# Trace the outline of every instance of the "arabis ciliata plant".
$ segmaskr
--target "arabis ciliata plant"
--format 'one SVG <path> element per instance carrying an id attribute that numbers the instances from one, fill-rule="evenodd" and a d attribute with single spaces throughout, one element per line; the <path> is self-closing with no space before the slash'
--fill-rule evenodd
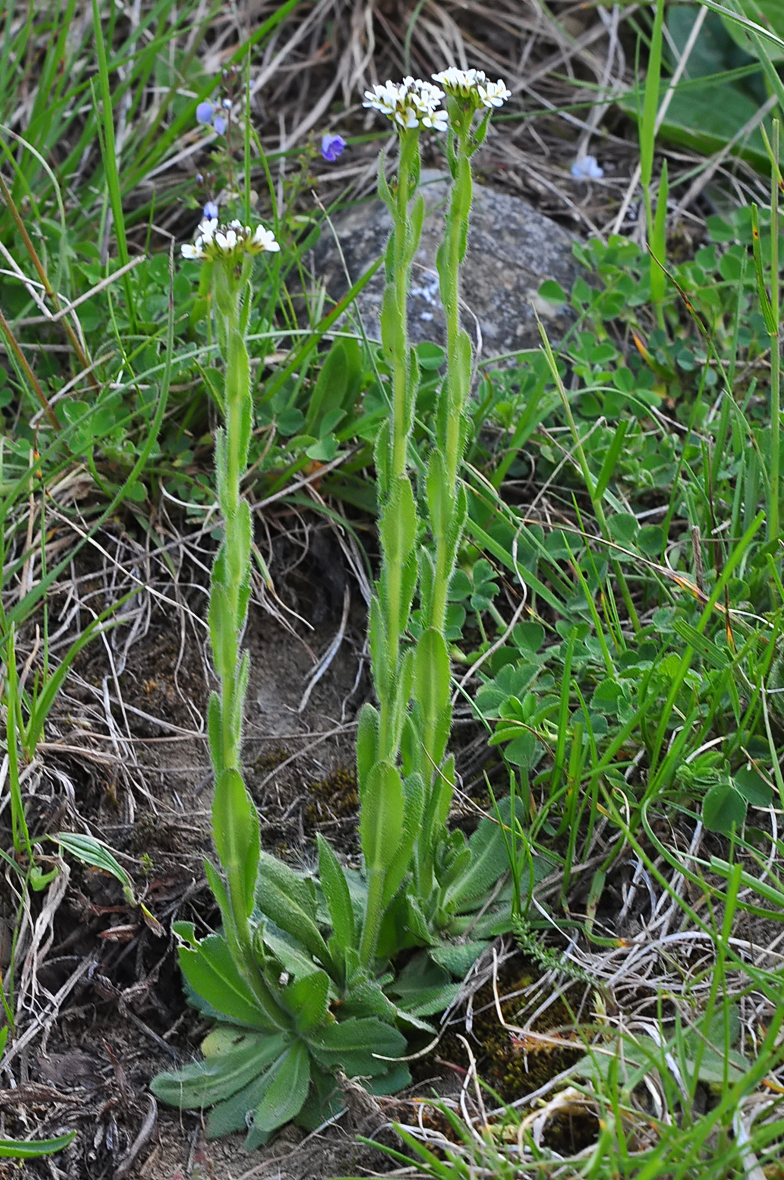
<path id="1" fill-rule="evenodd" d="M 248 1148 L 262 1144 L 273 1130 L 294 1118 L 306 1125 L 316 1126 L 336 1101 L 335 1069 L 373 1080 L 379 1089 L 397 1089 L 408 1081 L 408 1069 L 391 1061 L 405 1050 L 405 1040 L 394 1026 L 396 1010 L 377 985 L 364 999 L 355 954 L 349 963 L 343 949 L 354 944 L 353 912 L 343 872 L 328 846 L 321 847 L 320 868 L 328 908 L 325 920 L 319 915 L 315 886 L 260 850 L 258 817 L 241 775 L 242 720 L 250 657 L 240 650 L 250 593 L 251 513 L 241 492 L 252 426 L 252 399 L 246 335 L 251 301 L 251 274 L 255 256 L 280 250 L 273 233 L 260 225 L 254 230 L 235 220 L 226 225 L 204 220 L 193 244 L 181 247 L 185 259 L 203 261 L 212 290 L 217 340 L 226 371 L 222 404 L 224 424 L 216 434 L 216 483 L 225 534 L 211 572 L 209 622 L 213 659 L 220 686 L 209 701 L 208 733 L 215 778 L 212 821 L 219 866 L 207 861 L 206 873 L 222 915 L 222 931 L 197 941 L 192 923 L 178 923 L 174 929 L 183 942 L 178 957 L 195 1005 L 219 1021 L 202 1046 L 205 1060 L 154 1080 L 153 1089 L 161 1099 L 186 1108 L 213 1107 L 207 1126 L 211 1136 L 249 1127 Z M 334 930 L 328 945 L 320 930 L 325 924 Z M 332 1011 L 340 1003 L 340 1024 Z"/>
<path id="2" fill-rule="evenodd" d="M 460 269 L 465 257 L 472 195 L 471 157 L 484 141 L 492 108 L 499 107 L 511 96 L 503 81 L 489 82 L 482 71 L 451 68 L 432 76 L 446 91 L 449 121 L 447 156 L 452 182 L 444 239 L 436 255 L 441 297 L 445 312 L 447 344 L 447 375 L 441 386 L 436 415 L 436 444 L 430 457 L 426 483 L 426 495 L 432 547 L 423 551 L 421 562 L 421 597 L 424 617 L 429 626 L 417 651 L 418 666 L 426 658 L 431 666 L 415 677 L 416 701 L 423 723 L 421 770 L 426 782 L 432 782 L 430 811 L 426 812 L 422 846 L 433 850 L 445 834 L 445 822 L 452 797 L 455 770 L 451 761 L 446 771 L 440 767 L 451 726 L 447 647 L 445 635 L 447 596 L 467 513 L 465 491 L 458 477 L 466 438 L 467 408 L 472 372 L 472 348 L 469 336 L 460 326 Z M 438 715 L 434 710 L 433 687 L 438 684 Z M 474 119 L 478 111 L 485 111 L 478 125 Z M 419 868 L 430 867 L 421 855 Z M 456 835 L 452 847 L 460 847 Z"/>
<path id="3" fill-rule="evenodd" d="M 486 821 L 468 845 L 462 833 L 446 829 L 455 785 L 454 757 L 445 755 L 451 728 L 450 667 L 445 631 L 447 594 L 466 520 L 466 496 L 457 479 L 465 441 L 466 412 L 472 369 L 471 342 L 459 323 L 459 269 L 465 255 L 472 192 L 470 158 L 485 138 L 490 110 L 510 96 L 503 82 L 491 83 L 479 72 L 451 69 L 433 77 L 439 86 L 406 78 L 401 85 L 389 83 L 366 93 L 365 105 L 381 111 L 397 126 L 399 145 L 397 187 L 388 186 L 382 156 L 378 187 L 394 221 L 386 255 L 386 285 L 381 320 L 382 344 L 392 373 L 391 420 L 379 434 L 375 453 L 381 518 L 382 569 L 370 615 L 370 647 L 379 706 L 365 705 L 358 724 L 358 761 L 362 837 L 368 892 L 360 954 L 366 963 L 389 954 L 390 945 L 400 945 L 402 929 L 413 943 L 430 947 L 437 963 L 466 965 L 479 948 L 477 942 L 450 957 L 443 944 L 444 936 L 472 928 L 476 939 L 484 932 L 473 914 L 506 865 L 501 834 Z M 436 436 L 418 503 L 408 468 L 408 448 L 419 381 L 415 351 L 407 347 L 406 306 L 410 268 L 419 243 L 424 210 L 422 195 L 414 195 L 419 175 L 419 128 L 448 129 L 447 154 L 453 180 L 444 241 L 437 252 L 441 292 L 447 320 L 447 373 L 438 396 Z M 417 586 L 425 628 L 415 645 L 406 639 Z M 483 107 L 487 113 L 476 127 L 473 116 Z M 436 107 L 447 94 L 448 113 Z M 365 839 L 376 831 L 385 833 L 382 840 Z"/>
<path id="4" fill-rule="evenodd" d="M 465 253 L 471 197 L 470 157 L 485 137 L 489 112 L 509 95 L 503 83 L 489 84 L 482 74 L 448 70 L 441 86 L 409 78 L 367 91 L 365 105 L 388 116 L 398 132 L 397 182 L 388 184 L 382 154 L 378 188 L 392 215 L 381 322 L 383 348 L 390 373 L 390 414 L 375 443 L 382 565 L 370 611 L 370 649 L 378 706 L 365 704 L 358 723 L 357 759 L 363 870 L 348 870 L 320 836 L 318 882 L 260 851 L 257 815 L 240 773 L 242 712 L 248 677 L 248 655 L 240 651 L 250 589 L 251 516 L 241 492 L 253 416 L 246 340 L 253 256 L 279 248 L 269 230 L 205 220 L 183 256 L 207 263 L 213 294 L 218 342 L 225 366 L 224 424 L 216 440 L 217 487 L 225 535 L 213 568 L 209 615 L 211 640 L 220 689 L 210 699 L 208 731 L 215 774 L 213 834 L 220 865 L 206 864 L 207 876 L 223 915 L 223 930 L 198 942 L 191 924 L 179 923 L 181 964 L 195 1004 L 219 1022 L 202 1046 L 205 1060 L 154 1080 L 157 1096 L 182 1107 L 213 1106 L 207 1133 L 217 1135 L 249 1125 L 248 1147 L 257 1145 L 287 1120 L 314 1127 L 341 1103 L 335 1073 L 361 1078 L 373 1092 L 392 1092 L 408 1082 L 401 1027 L 432 1031 L 422 1018 L 444 1009 L 457 989 L 448 972 L 461 974 L 495 930 L 509 928 L 510 910 L 486 905 L 508 862 L 498 824 L 484 819 L 470 841 L 446 828 L 455 782 L 454 758 L 445 756 L 451 727 L 449 659 L 445 636 L 446 593 L 463 531 L 467 502 L 458 482 L 473 353 L 458 318 L 460 265 Z M 447 150 L 453 182 L 445 239 L 438 258 L 448 325 L 448 372 L 440 392 L 436 437 L 422 489 L 411 478 L 409 445 L 420 383 L 415 351 L 408 346 L 406 306 L 411 265 L 419 243 L 425 205 L 417 190 L 420 167 L 419 137 L 422 129 L 448 131 Z M 411 614 L 418 588 L 425 628 L 416 644 L 411 640 Z M 402 971 L 395 973 L 397 955 L 414 949 Z M 473 942 L 451 940 L 472 930 Z M 487 113 L 475 128 L 474 115 L 482 107 Z"/>

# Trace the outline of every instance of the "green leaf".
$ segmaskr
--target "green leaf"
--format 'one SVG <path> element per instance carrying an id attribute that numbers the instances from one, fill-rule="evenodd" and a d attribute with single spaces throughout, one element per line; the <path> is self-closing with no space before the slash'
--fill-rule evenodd
<path id="1" fill-rule="evenodd" d="M 311 1032 L 323 1024 L 327 1014 L 330 983 L 328 975 L 323 971 L 317 971 L 309 975 L 301 977 L 288 985 L 283 992 L 282 999 L 289 1011 L 294 1017 L 296 1029 L 299 1034 L 306 1037 Z"/>
<path id="2" fill-rule="evenodd" d="M 310 1062 L 307 1049 L 303 1042 L 297 1041 L 283 1053 L 265 1075 L 265 1084 L 253 1118 L 253 1122 L 246 1146 L 250 1149 L 255 1132 L 268 1133 L 290 1121 L 299 1113 L 306 1099 L 310 1080 Z"/>
<path id="3" fill-rule="evenodd" d="M 268 883 L 272 883 L 281 891 L 291 898 L 294 904 L 312 920 L 316 920 L 317 905 L 314 882 L 297 874 L 287 863 L 262 850 L 259 857 L 259 879 L 258 890 L 260 894 Z"/>
<path id="4" fill-rule="evenodd" d="M 762 257 L 759 228 L 758 209 L 756 205 L 752 204 L 751 209 L 752 241 L 758 297 L 768 333 L 771 337 L 775 337 L 778 329 L 765 282 L 765 271 Z"/>
<path id="5" fill-rule="evenodd" d="M 55 1138 L 43 1140 L 29 1140 L 23 1141 L 0 1139 L 0 1158 L 23 1159 L 33 1159 L 61 1152 L 72 1143 L 76 1135 L 76 1131 L 71 1131 Z"/>
<path id="6" fill-rule="evenodd" d="M 407 1012 L 417 1016 L 428 1016 L 442 1011 L 449 1006 L 462 985 L 451 981 L 447 972 L 433 961 L 425 951 L 418 951 L 408 962 L 389 988 L 391 994 L 399 998 L 400 1007 Z"/>
<path id="7" fill-rule="evenodd" d="M 711 831 L 729 835 L 733 829 L 739 829 L 745 820 L 747 807 L 746 798 L 730 783 L 717 783 L 709 789 L 703 801 L 702 813 L 705 826 Z"/>
<path id="8" fill-rule="evenodd" d="M 651 236 L 650 248 L 652 256 L 650 266 L 651 299 L 655 303 L 662 302 L 666 294 L 666 276 L 663 268 L 666 263 L 666 223 L 667 203 L 669 190 L 667 160 L 663 159 L 662 169 Z"/>
<path id="9" fill-rule="evenodd" d="M 316 902 L 313 884 L 298 876 L 293 870 L 273 856 L 261 852 L 256 894 L 258 907 L 282 930 L 293 936 L 315 957 L 325 964 L 331 963 L 328 949 L 316 923 Z"/>
<path id="10" fill-rule="evenodd" d="M 415 845 L 421 833 L 421 826 L 425 805 L 425 790 L 421 776 L 416 771 L 407 777 L 404 786 L 405 799 L 403 825 L 403 836 L 393 859 L 388 866 L 384 883 L 383 904 L 387 905 L 397 892 L 410 868 Z"/>
<path id="11" fill-rule="evenodd" d="M 446 354 L 443 347 L 427 341 L 423 341 L 416 345 L 416 351 L 419 367 L 424 370 L 431 370 L 436 371 L 442 367 L 446 358 Z"/>
<path id="12" fill-rule="evenodd" d="M 223 769 L 225 764 L 225 755 L 222 725 L 222 710 L 220 697 L 218 693 L 214 691 L 210 695 L 208 706 L 207 719 L 208 737 L 213 766 L 219 770 Z"/>
<path id="13" fill-rule="evenodd" d="M 378 1096 L 395 1094 L 409 1086 L 412 1080 L 410 1070 L 405 1062 L 388 1063 L 389 1067 L 387 1072 L 376 1077 L 368 1080 L 365 1087 L 370 1093 Z M 430 1031 L 429 1026 L 423 1026 L 423 1029 Z"/>
<path id="14" fill-rule="evenodd" d="M 281 1054 L 285 1047 L 283 1036 L 271 1036 L 244 1033 L 242 1047 L 188 1065 L 175 1072 L 164 1072 L 152 1079 L 151 1088 L 156 1097 L 169 1104 L 184 1109 L 200 1109 L 226 1099 L 246 1086 Z"/>
<path id="15" fill-rule="evenodd" d="M 230 882 L 240 894 L 245 916 L 249 916 L 253 908 L 260 847 L 259 823 L 256 809 L 239 772 L 234 769 L 225 769 L 217 776 L 212 807 L 213 835 L 218 856 Z M 238 900 L 232 888 L 231 899 L 236 906 Z"/>
<path id="16" fill-rule="evenodd" d="M 60 832 L 50 838 L 82 863 L 100 869 L 109 874 L 121 884 L 127 903 L 132 906 L 136 905 L 132 881 L 129 875 L 120 865 L 108 847 L 102 842 L 89 834 Z"/>
<path id="17" fill-rule="evenodd" d="M 737 0 L 741 15 L 766 27 L 784 42 L 784 9 L 781 4 L 781 0 Z M 757 43 L 742 24 L 726 16 L 720 16 L 725 28 L 734 41 L 751 56 L 758 57 Z M 784 47 L 766 39 L 765 46 L 771 60 L 781 62 L 784 58 Z"/>
<path id="18" fill-rule="evenodd" d="M 249 1117 L 256 1109 L 265 1090 L 265 1074 L 261 1071 L 258 1076 L 230 1097 L 216 1104 L 209 1113 L 206 1126 L 207 1139 L 215 1139 L 234 1132 L 247 1130 Z"/>
<path id="19" fill-rule="evenodd" d="M 335 456 L 339 449 L 339 443 L 333 434 L 324 434 L 326 435 L 306 448 L 306 455 L 310 458 L 322 462 L 330 462 Z"/>
<path id="20" fill-rule="evenodd" d="M 418 192 L 408 212 L 404 253 L 404 266 L 408 266 L 413 259 L 420 241 L 421 234 L 425 211 L 424 197 Z"/>
<path id="21" fill-rule="evenodd" d="M 263 944 L 275 959 L 279 961 L 285 971 L 293 978 L 303 978 L 313 973 L 315 968 L 313 955 L 304 948 L 299 940 L 282 930 L 273 922 L 269 922 L 263 927 L 262 940 Z"/>
<path id="22" fill-rule="evenodd" d="M 375 707 L 367 701 L 362 707 L 359 715 L 356 742 L 356 750 L 358 782 L 363 784 L 377 759 L 379 726 L 379 714 Z"/>
<path id="23" fill-rule="evenodd" d="M 629 513 L 619 512 L 609 517 L 607 524 L 612 538 L 624 547 L 631 547 L 639 530 L 639 524 L 635 516 Z"/>
<path id="24" fill-rule="evenodd" d="M 321 834 L 317 833 L 320 881 L 329 912 L 335 939 L 343 951 L 355 945 L 355 920 L 347 881 L 343 869 L 331 847 Z"/>
<path id="25" fill-rule="evenodd" d="M 388 281 L 383 292 L 381 313 L 379 319 L 383 351 L 387 362 L 392 363 L 397 349 L 399 332 L 399 318 L 397 310 L 395 287 Z M 386 254 L 389 261 L 391 251 L 395 251 L 391 236 Z M 387 268 L 388 270 L 391 264 L 387 260 Z"/>
<path id="26" fill-rule="evenodd" d="M 443 943 L 439 946 L 430 949 L 428 953 L 435 962 L 446 969 L 451 975 L 463 979 L 475 961 L 487 948 L 489 943 L 485 941 L 471 941 L 471 942 L 451 944 Z"/>
<path id="27" fill-rule="evenodd" d="M 321 437 L 322 431 L 317 426 L 327 413 L 342 408 L 347 389 L 348 373 L 346 351 L 342 340 L 336 340 L 321 364 L 321 369 L 315 386 L 310 396 L 308 412 L 305 421 L 305 433 Z"/>
<path id="28" fill-rule="evenodd" d="M 454 510 L 454 489 L 449 487 L 446 477 L 445 461 L 440 451 L 434 449 L 429 460 L 426 479 L 426 487 L 429 523 L 433 536 L 443 541 L 447 534 L 450 520 Z"/>
<path id="29" fill-rule="evenodd" d="M 641 156 L 641 181 L 645 190 L 650 185 L 652 170 L 655 133 L 655 125 L 659 99 L 659 84 L 661 71 L 663 27 L 665 8 L 664 0 L 656 0 L 656 6 L 644 92 L 643 107 L 639 122 L 639 133 Z"/>
<path id="30" fill-rule="evenodd" d="M 191 988 L 217 1012 L 229 1019 L 252 1028 L 269 1029 L 269 1024 L 250 987 L 239 973 L 227 942 L 223 935 L 211 934 L 201 941 L 196 948 L 180 947 L 178 954 L 181 969 Z"/>
<path id="31" fill-rule="evenodd" d="M 468 847 L 471 853 L 470 865 L 462 877 L 455 882 L 447 892 L 448 902 L 457 909 L 470 905 L 484 895 L 490 887 L 496 884 L 509 868 L 503 833 L 498 822 L 486 817 L 480 823 L 470 839 Z M 510 810 L 507 802 L 506 809 L 502 804 L 500 810 L 505 823 L 509 823 Z"/>
<path id="32" fill-rule="evenodd" d="M 567 297 L 564 291 L 558 282 L 554 280 L 547 280 L 540 285 L 538 292 L 539 297 L 553 304 L 560 305 L 567 302 Z"/>
<path id="33" fill-rule="evenodd" d="M 287 437 L 297 434 L 306 433 L 303 429 L 305 420 L 302 411 L 296 407 L 285 408 L 278 413 L 276 420 L 279 433 L 285 437 Z"/>
<path id="34" fill-rule="evenodd" d="M 371 600 L 369 615 L 368 632 L 368 640 L 371 656 L 371 661 L 377 683 L 380 691 L 391 691 L 390 680 L 395 669 L 390 670 L 389 650 L 387 640 L 387 632 L 381 604 L 378 598 L 374 596 Z M 360 789 L 364 783 L 360 773 Z M 359 771 L 363 770 L 360 764 Z"/>
<path id="35" fill-rule="evenodd" d="M 733 774 L 733 781 L 736 788 L 747 802 L 756 807 L 769 807 L 773 798 L 773 790 L 753 767 L 742 767 Z"/>
<path id="36" fill-rule="evenodd" d="M 413 491 L 408 476 L 398 476 L 392 482 L 389 500 L 382 514 L 379 531 L 386 561 L 391 565 L 403 562 L 413 550 L 416 542 L 417 515 Z"/>
<path id="37" fill-rule="evenodd" d="M 361 845 L 368 872 L 384 872 L 392 863 L 403 833 L 404 795 L 400 774 L 390 762 L 383 761 L 376 764 L 371 770 L 361 795 L 360 834 Z"/>
<path id="38" fill-rule="evenodd" d="M 527 770 L 532 768 L 537 760 L 537 755 L 541 749 L 534 734 L 529 731 L 524 731 L 513 738 L 504 751 L 504 758 L 511 764 Z"/>
<path id="39" fill-rule="evenodd" d="M 436 718 L 449 703 L 450 695 L 450 670 L 449 657 L 443 637 L 434 628 L 427 628 L 416 645 L 414 669 L 416 696 L 425 717 Z"/>
<path id="40" fill-rule="evenodd" d="M 641 552 L 646 555 L 653 558 L 658 558 L 661 554 L 664 543 L 664 533 L 662 527 L 658 525 L 647 525 L 641 527 L 637 535 L 637 544 Z"/>
<path id="41" fill-rule="evenodd" d="M 345 1106 L 343 1095 L 334 1077 L 323 1070 L 311 1059 L 310 1087 L 305 1103 L 296 1118 L 296 1125 L 310 1131 L 315 1131 L 327 1120 L 338 1114 Z"/>
<path id="42" fill-rule="evenodd" d="M 208 616 L 211 645 L 216 671 L 222 681 L 231 680 L 235 672 L 237 643 L 235 622 L 227 593 L 223 586 L 215 579 L 214 572 L 210 593 Z"/>
<path id="43" fill-rule="evenodd" d="M 375 1076 L 386 1073 L 392 1063 L 378 1059 L 374 1054 L 393 1058 L 402 1056 L 406 1050 L 405 1036 L 389 1025 L 374 1017 L 363 1018 L 351 1018 L 343 1022 L 326 1025 L 308 1038 L 308 1044 L 314 1057 L 327 1069 L 332 1070 L 339 1066 L 350 1076 Z"/>

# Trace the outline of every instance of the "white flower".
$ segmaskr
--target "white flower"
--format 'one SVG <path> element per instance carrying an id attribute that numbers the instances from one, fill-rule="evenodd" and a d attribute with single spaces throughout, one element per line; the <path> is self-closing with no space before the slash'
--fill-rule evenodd
<path id="1" fill-rule="evenodd" d="M 511 91 L 509 91 L 503 81 L 500 78 L 497 83 L 486 82 L 477 86 L 477 91 L 483 105 L 487 107 L 501 107 L 511 96 Z"/>
<path id="2" fill-rule="evenodd" d="M 446 92 L 456 97 L 467 98 L 478 92 L 478 86 L 486 84 L 486 76 L 484 72 L 474 69 L 464 71 L 454 66 L 452 66 L 437 74 L 433 74 L 432 78 L 442 86 Z"/>
<path id="3" fill-rule="evenodd" d="M 424 115 L 422 118 L 422 126 L 436 131 L 443 132 L 447 130 L 448 122 L 448 113 L 443 109 L 439 109 L 431 114 Z"/>
<path id="4" fill-rule="evenodd" d="M 253 255 L 263 252 L 276 252 L 280 249 L 273 232 L 259 225 L 254 230 L 235 219 L 226 225 L 219 225 L 217 219 L 204 219 L 199 226 L 197 235 L 193 244 L 184 244 L 181 248 L 182 256 L 188 259 L 197 260 L 238 259 L 244 252 Z"/>
<path id="5" fill-rule="evenodd" d="M 273 231 L 265 229 L 263 226 L 259 225 L 256 229 L 248 245 L 249 250 L 253 246 L 253 251 L 276 252 L 280 251 L 280 245 L 275 239 Z"/>
<path id="6" fill-rule="evenodd" d="M 443 91 L 431 83 L 408 76 L 400 84 L 388 81 L 384 84 L 376 84 L 371 91 L 366 91 L 363 106 L 377 110 L 388 117 L 399 126 L 406 130 L 425 127 L 441 131 L 446 130 L 446 112 L 438 108 L 444 95 Z"/>

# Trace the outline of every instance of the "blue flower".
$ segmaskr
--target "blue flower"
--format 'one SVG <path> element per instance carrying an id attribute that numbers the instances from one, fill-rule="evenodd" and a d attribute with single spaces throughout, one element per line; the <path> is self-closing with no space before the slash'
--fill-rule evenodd
<path id="1" fill-rule="evenodd" d="M 213 201 L 209 201 L 204 205 L 203 214 L 204 218 L 208 220 L 217 220 L 219 217 L 219 209 L 217 204 Z"/>
<path id="2" fill-rule="evenodd" d="M 324 159 L 329 162 L 333 162 L 341 156 L 346 146 L 345 140 L 338 134 L 327 133 L 322 137 L 321 146 L 321 153 Z"/>
<path id="3" fill-rule="evenodd" d="M 224 100 L 222 107 L 217 107 L 212 101 L 205 101 L 199 104 L 196 109 L 196 118 L 197 122 L 204 125 L 213 127 L 217 134 L 222 135 L 225 133 L 227 125 L 227 119 L 222 109 L 229 110 L 231 106 L 230 102 L 226 105 L 228 100 Z"/>
<path id="4" fill-rule="evenodd" d="M 591 155 L 587 155 L 577 159 L 572 165 L 570 170 L 572 177 L 578 180 L 596 180 L 601 179 L 604 175 L 604 170 L 599 166 L 595 157 Z"/>

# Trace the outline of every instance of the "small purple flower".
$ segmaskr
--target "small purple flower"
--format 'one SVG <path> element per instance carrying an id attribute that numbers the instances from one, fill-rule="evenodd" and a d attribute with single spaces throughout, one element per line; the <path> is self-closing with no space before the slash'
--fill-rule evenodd
<path id="1" fill-rule="evenodd" d="M 212 123 L 214 110 L 213 103 L 206 101 L 199 104 L 196 109 L 196 119 L 198 123 L 209 125 Z"/>
<path id="2" fill-rule="evenodd" d="M 208 201 L 203 208 L 203 215 L 206 220 L 217 220 L 219 217 L 219 209 L 217 204 L 212 201 Z"/>
<path id="3" fill-rule="evenodd" d="M 324 159 L 329 162 L 333 162 L 341 156 L 346 146 L 345 140 L 339 134 L 327 133 L 322 137 L 321 146 L 321 153 Z"/>
<path id="4" fill-rule="evenodd" d="M 216 114 L 212 120 L 212 124 L 215 131 L 220 135 L 224 135 L 227 125 L 226 120 L 223 115 Z"/>

